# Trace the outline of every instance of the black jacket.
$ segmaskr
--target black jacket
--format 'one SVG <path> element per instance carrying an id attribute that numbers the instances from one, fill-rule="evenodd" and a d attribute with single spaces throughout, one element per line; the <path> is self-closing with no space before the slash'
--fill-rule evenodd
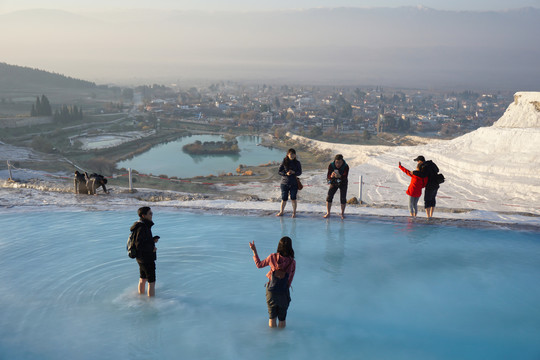
<path id="1" fill-rule="evenodd" d="M 278 174 L 282 176 L 281 185 L 288 185 L 292 187 L 297 187 L 297 182 L 296 177 L 302 175 L 302 170 L 301 163 L 296 159 L 288 161 L 288 165 L 284 160 L 278 169 Z M 292 170 L 296 173 L 293 175 L 285 175 L 290 170 Z"/>
<path id="2" fill-rule="evenodd" d="M 436 164 L 431 161 L 433 160 L 427 160 L 429 161 L 424 162 L 421 167 L 421 177 L 427 177 L 428 179 L 427 186 L 426 184 L 426 189 L 437 189 L 439 188 L 439 184 L 437 180 L 437 175 L 439 171 L 439 170 Z"/>
<path id="3" fill-rule="evenodd" d="M 130 229 L 130 231 L 135 231 L 135 243 L 137 250 L 137 260 L 140 260 L 144 262 L 148 262 L 156 260 L 155 244 L 152 233 L 151 228 L 154 224 L 152 221 L 140 220 L 135 222 Z"/>

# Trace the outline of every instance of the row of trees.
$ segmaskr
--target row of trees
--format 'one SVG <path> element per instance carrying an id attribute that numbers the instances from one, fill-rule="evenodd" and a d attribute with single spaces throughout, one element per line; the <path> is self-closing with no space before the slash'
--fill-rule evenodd
<path id="1" fill-rule="evenodd" d="M 83 113 L 82 108 L 75 106 L 77 105 L 70 106 L 66 105 L 62 105 L 62 107 L 56 110 L 53 115 L 52 109 L 50 103 L 48 99 L 44 94 L 40 97 L 38 96 L 35 103 L 33 105 L 32 103 L 31 114 L 32 117 L 41 116 L 53 116 L 54 120 L 58 122 L 64 123 L 83 119 Z"/>
<path id="2" fill-rule="evenodd" d="M 42 95 L 40 99 L 39 95 L 36 99 L 36 103 L 32 104 L 31 113 L 32 118 L 33 117 L 40 116 L 51 116 L 52 114 L 52 109 L 50 103 L 48 99 L 45 95 Z"/>
<path id="3" fill-rule="evenodd" d="M 54 114 L 54 121 L 58 122 L 65 123 L 73 121 L 82 120 L 83 118 L 83 113 L 82 108 L 77 107 L 76 105 L 72 106 L 63 105 L 61 108 L 56 110 Z"/>

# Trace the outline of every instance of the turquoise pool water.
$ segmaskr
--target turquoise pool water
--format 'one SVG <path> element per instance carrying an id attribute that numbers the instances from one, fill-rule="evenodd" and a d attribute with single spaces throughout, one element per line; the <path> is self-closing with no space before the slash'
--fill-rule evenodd
<path id="1" fill-rule="evenodd" d="M 237 137 L 240 153 L 233 155 L 190 155 L 182 151 L 182 147 L 197 140 L 202 142 L 209 141 L 224 141 L 223 137 L 216 135 L 195 135 L 190 137 L 185 137 L 175 141 L 155 146 L 148 151 L 132 158 L 118 163 L 117 168 L 132 168 L 142 173 L 158 175 L 162 174 L 184 178 L 231 172 L 236 175 L 236 168 L 241 164 L 255 166 L 268 163 L 272 161 L 281 161 L 285 155 L 285 151 L 259 146 L 260 138 L 256 136 L 241 136 Z"/>
<path id="2" fill-rule="evenodd" d="M 136 211 L 74 212 L 45 211 L 22 213 L 2 212 L 0 241 L 2 278 L 0 285 L 0 359 L 243 359 L 247 358 L 344 359 L 540 359 L 540 261 L 540 233 L 494 229 L 475 229 L 352 219 L 347 221 L 246 216 L 227 216 L 155 209 L 154 234 L 161 236 L 158 249 L 156 298 L 150 299 L 136 294 L 138 271 L 137 263 L 126 256 L 125 247 L 129 227 L 136 219 Z M 280 237 L 286 235 L 293 239 L 297 264 L 286 330 L 268 330 L 264 288 L 266 269 L 256 269 L 247 243 L 254 239 L 262 258 L 275 251 Z"/>

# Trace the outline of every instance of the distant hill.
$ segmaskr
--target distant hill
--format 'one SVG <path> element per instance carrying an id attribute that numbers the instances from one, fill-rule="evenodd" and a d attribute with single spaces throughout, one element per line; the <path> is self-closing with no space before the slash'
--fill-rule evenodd
<path id="1" fill-rule="evenodd" d="M 20 91 L 38 89 L 56 88 L 65 89 L 87 89 L 96 87 L 95 83 L 70 77 L 63 75 L 32 68 L 0 63 L 0 91 Z"/>

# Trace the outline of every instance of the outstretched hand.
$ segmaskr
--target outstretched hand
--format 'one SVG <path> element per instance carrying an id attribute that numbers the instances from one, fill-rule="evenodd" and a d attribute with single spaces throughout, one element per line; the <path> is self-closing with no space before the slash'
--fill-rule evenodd
<path id="1" fill-rule="evenodd" d="M 255 246 L 254 242 L 255 241 L 249 243 L 249 245 L 250 249 L 254 252 L 258 251 L 256 250 L 256 246 Z"/>

